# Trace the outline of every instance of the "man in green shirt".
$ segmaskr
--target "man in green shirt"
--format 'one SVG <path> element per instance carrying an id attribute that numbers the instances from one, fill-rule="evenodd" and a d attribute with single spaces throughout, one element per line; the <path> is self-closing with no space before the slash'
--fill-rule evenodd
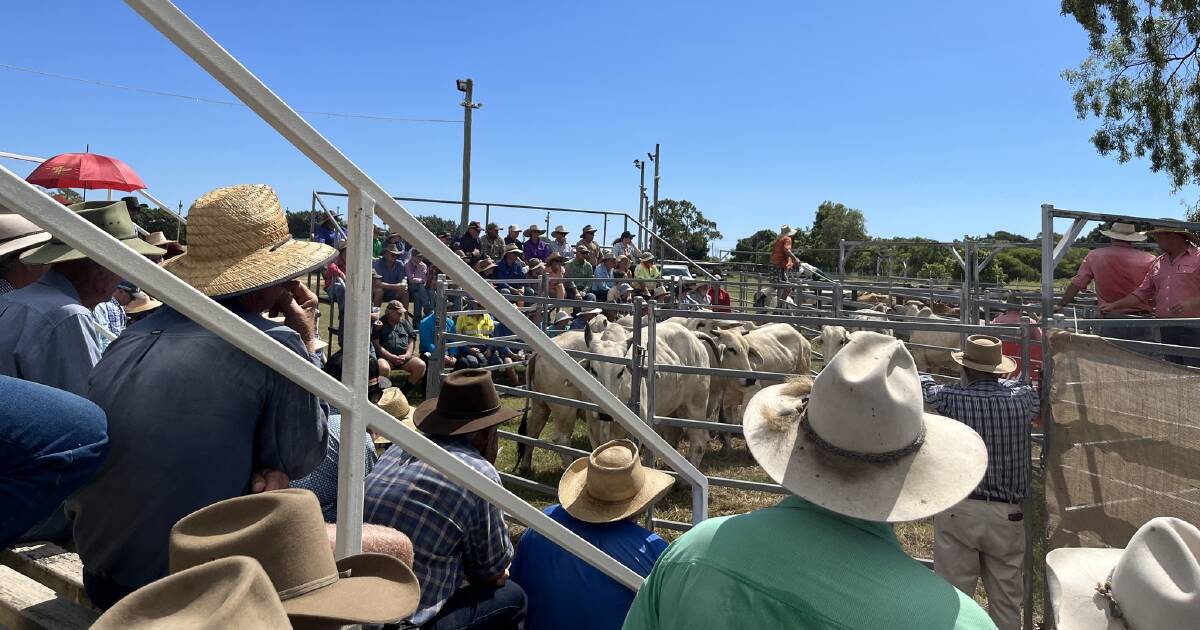
<path id="1" fill-rule="evenodd" d="M 586 278 L 590 279 L 594 277 L 594 267 L 587 259 L 589 252 L 586 246 L 577 246 L 576 255 L 572 261 L 564 266 L 564 278 Z M 567 299 L 583 300 L 588 295 L 592 295 L 591 299 L 595 300 L 595 295 L 587 291 L 591 284 L 591 280 L 585 281 L 577 280 L 573 282 L 565 281 Z"/>
<path id="2" fill-rule="evenodd" d="M 742 515 L 705 520 L 674 542 L 660 558 L 639 592 L 624 623 L 624 629 L 760 628 L 885 629 L 995 629 L 993 622 L 973 600 L 905 554 L 889 523 L 926 518 L 955 504 L 976 486 L 986 469 L 986 450 L 980 437 L 967 426 L 923 412 L 921 386 L 913 359 L 899 341 L 875 332 L 857 332 L 815 380 L 804 377 L 760 391 L 746 406 L 744 428 L 747 445 L 766 473 L 793 494 L 775 506 Z"/>
<path id="3" fill-rule="evenodd" d="M 393 369 L 404 369 L 408 374 L 408 383 L 413 384 L 421 382 L 424 377 L 426 366 L 417 352 L 417 333 L 407 316 L 406 310 L 400 300 L 393 300 L 387 303 L 383 316 L 373 324 L 372 339 L 377 356 L 388 362 Z"/>

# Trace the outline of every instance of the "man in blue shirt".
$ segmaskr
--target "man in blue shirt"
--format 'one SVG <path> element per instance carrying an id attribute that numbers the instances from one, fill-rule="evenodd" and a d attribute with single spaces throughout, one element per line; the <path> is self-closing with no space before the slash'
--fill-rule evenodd
<path id="1" fill-rule="evenodd" d="M 312 241 L 332 246 L 336 245 L 337 242 L 340 237 L 339 230 L 333 219 L 327 216 L 321 224 L 317 226 L 314 231 Z"/>
<path id="2" fill-rule="evenodd" d="M 596 279 L 592 286 L 592 292 L 599 298 L 606 298 L 610 289 L 614 286 L 613 273 L 617 259 L 611 250 L 606 249 L 602 251 L 600 264 L 595 267 L 594 276 Z"/>
<path id="3" fill-rule="evenodd" d="M 525 280 L 528 268 L 520 259 L 520 248 L 514 245 L 510 245 L 505 248 L 503 257 L 497 265 L 492 277 L 497 280 Z M 531 296 L 533 292 L 531 285 L 520 283 L 514 284 L 497 284 L 497 289 L 506 288 L 515 293 L 523 293 Z"/>
<path id="4" fill-rule="evenodd" d="M 407 276 L 404 262 L 401 258 L 403 253 L 394 242 L 386 245 L 381 257 L 373 262 L 373 269 L 380 277 L 380 285 L 382 289 L 381 302 L 375 305 L 379 307 L 384 301 L 399 300 L 404 304 L 408 304 Z"/>
<path id="5" fill-rule="evenodd" d="M 559 503 L 545 509 L 547 515 L 640 575 L 647 576 L 668 544 L 661 537 L 631 521 L 669 491 L 674 480 L 666 473 L 642 467 L 636 444 L 628 440 L 618 440 L 601 445 L 589 457 L 576 460 L 562 476 L 559 486 Z M 634 592 L 563 549 L 530 528 L 520 540 L 510 571 L 512 578 L 524 588 L 528 597 L 527 628 L 619 629 L 634 598 Z"/>

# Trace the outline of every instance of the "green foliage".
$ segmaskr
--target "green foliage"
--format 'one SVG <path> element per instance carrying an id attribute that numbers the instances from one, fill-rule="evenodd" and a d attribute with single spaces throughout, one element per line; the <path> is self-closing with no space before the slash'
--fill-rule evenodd
<path id="1" fill-rule="evenodd" d="M 420 215 L 416 217 L 418 221 L 436 236 L 444 232 L 449 233 L 453 236 L 458 236 L 458 222 L 435 215 Z"/>
<path id="2" fill-rule="evenodd" d="M 1200 183 L 1200 90 L 1197 53 L 1200 48 L 1200 7 L 1195 0 L 1062 0 L 1062 13 L 1074 17 L 1089 36 L 1089 56 L 1075 69 L 1065 71 L 1062 76 L 1075 87 L 1074 102 L 1078 118 L 1098 117 L 1100 125 L 1090 140 L 1101 155 L 1114 154 L 1122 164 L 1134 157 L 1149 159 L 1152 172 L 1166 172 L 1176 190 L 1189 183 Z"/>
<path id="3" fill-rule="evenodd" d="M 1074 247 L 1069 249 L 1063 257 L 1054 274 L 1056 278 L 1071 278 L 1077 273 L 1079 267 L 1089 250 L 1081 247 Z"/>
<path id="4" fill-rule="evenodd" d="M 921 266 L 916 276 L 920 278 L 933 279 L 943 279 L 950 278 L 952 274 L 950 264 L 957 267 L 957 263 L 937 262 L 927 262 Z"/>
<path id="5" fill-rule="evenodd" d="M 142 228 L 151 233 L 161 230 L 169 240 L 184 240 L 180 232 L 181 224 L 174 214 L 157 207 L 147 207 L 140 210 L 137 214 L 136 221 Z"/>
<path id="6" fill-rule="evenodd" d="M 311 238 L 312 234 L 311 230 L 310 221 L 313 212 L 308 210 L 299 212 L 286 211 L 285 214 L 287 219 L 289 231 L 293 238 L 298 240 Z M 318 219 L 325 214 L 321 212 Z"/>
<path id="7" fill-rule="evenodd" d="M 812 228 L 808 234 L 806 245 L 816 251 L 811 252 L 811 261 L 823 270 L 837 271 L 839 241 L 842 239 L 851 241 L 868 239 L 864 215 L 860 210 L 849 208 L 840 203 L 825 201 L 817 209 Z M 873 256 L 865 251 L 855 252 L 847 262 L 846 272 L 873 272 L 874 266 Z"/>
<path id="8" fill-rule="evenodd" d="M 46 191 L 52 196 L 61 196 L 65 198 L 68 204 L 72 204 L 81 202 L 84 200 L 82 195 L 73 189 L 65 188 L 58 188 Z"/>
<path id="9" fill-rule="evenodd" d="M 777 232 L 771 229 L 762 229 L 747 237 L 738 240 L 735 247 L 737 252 L 770 252 L 774 243 L 778 236 Z M 731 258 L 731 262 L 743 262 L 765 264 L 769 261 L 769 257 L 761 255 L 757 256 L 746 254 L 735 253 Z M 801 239 L 794 238 L 794 244 Z"/>
<path id="10" fill-rule="evenodd" d="M 661 237 L 693 260 L 707 260 L 710 241 L 724 238 L 714 221 L 707 219 L 690 201 L 684 200 L 661 199 L 656 208 L 656 230 Z"/>

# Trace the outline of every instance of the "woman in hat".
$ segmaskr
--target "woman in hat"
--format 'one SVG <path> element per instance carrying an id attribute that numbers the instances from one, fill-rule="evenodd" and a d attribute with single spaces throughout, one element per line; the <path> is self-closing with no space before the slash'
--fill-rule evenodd
<path id="1" fill-rule="evenodd" d="M 557 254 L 551 254 L 546 260 L 546 268 L 544 274 L 549 277 L 548 288 L 549 297 L 559 299 L 565 299 L 566 295 L 566 289 L 562 279 L 565 274 L 565 269 L 563 264 L 562 257 Z"/>
<path id="2" fill-rule="evenodd" d="M 636 259 L 640 256 L 641 251 L 633 242 L 633 234 L 626 229 L 615 242 L 613 242 L 612 250 L 614 254 L 619 257 L 623 255 L 627 257 L 627 260 Z"/>
<path id="3" fill-rule="evenodd" d="M 649 252 L 643 252 L 639 257 L 639 263 L 634 271 L 634 278 L 638 280 L 656 280 L 662 278 L 662 271 L 654 264 L 655 256 Z M 636 282 L 634 286 L 644 293 L 652 292 L 655 287 L 662 286 L 658 283 L 654 282 Z"/>
<path id="4" fill-rule="evenodd" d="M 616 264 L 614 268 L 614 278 L 616 272 L 620 272 L 624 274 L 624 277 L 630 277 L 631 273 L 630 266 L 631 257 L 625 254 L 618 254 L 616 258 Z"/>
<path id="5" fill-rule="evenodd" d="M 527 239 L 522 248 L 525 259 L 538 258 L 545 260 L 549 257 L 551 250 L 548 243 L 541 239 L 541 235 L 544 234 L 544 230 L 534 223 L 524 231 L 524 235 Z"/>

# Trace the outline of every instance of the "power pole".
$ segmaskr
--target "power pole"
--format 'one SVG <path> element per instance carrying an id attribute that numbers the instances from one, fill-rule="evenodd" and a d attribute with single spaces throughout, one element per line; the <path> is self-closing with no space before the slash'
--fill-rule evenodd
<path id="1" fill-rule="evenodd" d="M 633 161 L 635 167 L 640 171 L 639 195 L 638 206 L 638 219 L 643 229 L 639 229 L 639 249 L 644 249 L 646 242 L 647 214 L 645 201 L 646 197 L 645 174 L 645 162 L 637 159 Z"/>
<path id="2" fill-rule="evenodd" d="M 649 159 L 654 163 L 653 188 L 653 199 L 648 212 L 652 214 L 651 221 L 653 225 L 657 226 L 657 219 L 659 196 L 660 168 L 660 145 L 656 142 L 655 151 L 653 155 L 648 154 Z M 662 258 L 663 252 L 663 248 L 661 243 L 659 243 L 658 252 L 658 256 Z"/>
<path id="3" fill-rule="evenodd" d="M 464 124 L 462 194 L 461 200 L 462 204 L 459 231 L 463 233 L 469 220 L 470 202 L 470 177 L 472 126 L 472 111 L 479 108 L 483 105 L 472 101 L 473 89 L 473 80 L 468 78 L 455 81 L 457 89 L 465 94 L 464 99 L 460 104 L 464 109 Z"/>

